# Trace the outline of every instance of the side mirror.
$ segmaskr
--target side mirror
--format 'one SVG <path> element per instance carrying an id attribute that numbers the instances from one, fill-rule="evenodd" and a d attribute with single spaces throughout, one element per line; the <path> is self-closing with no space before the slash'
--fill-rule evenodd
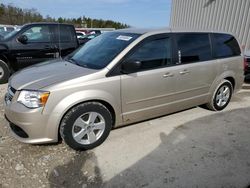
<path id="1" fill-rule="evenodd" d="M 141 63 L 140 61 L 127 61 L 126 63 L 125 61 L 122 65 L 122 73 L 128 74 L 136 72 L 140 69 L 142 64 Z"/>
<path id="2" fill-rule="evenodd" d="M 27 44 L 28 40 L 28 37 L 26 35 L 22 35 L 17 38 L 17 39 L 20 43 L 25 44 Z"/>

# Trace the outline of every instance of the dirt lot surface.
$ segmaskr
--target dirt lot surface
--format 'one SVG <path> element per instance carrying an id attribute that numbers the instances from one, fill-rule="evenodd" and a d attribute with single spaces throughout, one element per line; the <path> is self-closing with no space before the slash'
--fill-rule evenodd
<path id="1" fill-rule="evenodd" d="M 203 187 L 243 188 L 250 185 L 250 84 L 245 84 L 241 92 L 236 95 L 225 111 L 216 113 L 198 107 L 152 120 L 114 130 L 104 144 L 93 150 L 84 152 L 76 152 L 70 149 L 63 143 L 48 145 L 31 145 L 20 143 L 11 137 L 8 125 L 3 116 L 3 97 L 7 85 L 0 85 L 0 187 L 72 187 L 134 187 Z"/>

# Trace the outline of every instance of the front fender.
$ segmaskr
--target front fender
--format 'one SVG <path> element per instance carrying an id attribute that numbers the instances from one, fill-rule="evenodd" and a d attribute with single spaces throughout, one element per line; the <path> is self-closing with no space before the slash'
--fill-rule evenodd
<path id="1" fill-rule="evenodd" d="M 48 124 L 53 126 L 55 128 L 54 132 L 58 132 L 55 130 L 58 130 L 61 120 L 67 111 L 73 107 L 74 106 L 81 103 L 88 101 L 98 100 L 103 101 L 110 104 L 114 110 L 115 112 L 116 120 L 115 124 L 118 125 L 122 123 L 122 116 L 120 104 L 120 96 L 118 93 L 117 96 L 113 96 L 109 93 L 105 91 L 97 90 L 86 90 L 84 91 L 74 92 L 61 100 L 56 102 L 56 106 L 52 109 L 45 108 L 43 112 L 45 114 L 54 114 L 50 116 L 49 117 Z M 53 100 L 49 101 L 47 102 L 49 103 L 53 103 Z"/>
<path id="2" fill-rule="evenodd" d="M 5 61 L 5 63 L 9 64 L 9 60 L 8 56 L 9 54 L 8 53 L 9 51 L 8 46 L 7 46 L 4 44 L 0 44 L 0 59 L 4 61 Z"/>
<path id="3" fill-rule="evenodd" d="M 0 54 L 4 52 L 7 52 L 8 50 L 8 46 L 4 44 L 0 44 Z"/>

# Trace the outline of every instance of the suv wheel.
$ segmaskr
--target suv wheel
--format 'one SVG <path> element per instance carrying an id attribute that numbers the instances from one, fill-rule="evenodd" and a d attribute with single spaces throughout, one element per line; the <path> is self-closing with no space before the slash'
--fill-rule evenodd
<path id="1" fill-rule="evenodd" d="M 233 88 L 231 82 L 224 80 L 215 91 L 211 100 L 207 105 L 207 107 L 211 110 L 216 111 L 220 111 L 224 109 L 229 103 L 231 99 L 233 91 Z"/>
<path id="2" fill-rule="evenodd" d="M 8 65 L 2 60 L 0 60 L 0 84 L 2 84 L 7 83 L 10 75 L 10 73 Z"/>
<path id="3" fill-rule="evenodd" d="M 60 132 L 61 136 L 67 145 L 76 150 L 86 150 L 91 149 L 98 146 L 103 143 L 108 136 L 112 127 L 112 117 L 110 112 L 105 106 L 100 103 L 96 102 L 88 102 L 86 103 L 80 104 L 74 107 L 66 114 L 62 120 L 60 127 Z"/>

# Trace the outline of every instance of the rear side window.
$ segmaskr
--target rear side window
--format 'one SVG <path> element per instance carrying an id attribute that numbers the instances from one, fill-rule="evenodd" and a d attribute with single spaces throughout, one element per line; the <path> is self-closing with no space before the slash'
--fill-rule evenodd
<path id="1" fill-rule="evenodd" d="M 237 56 L 241 54 L 241 51 L 237 41 L 233 36 L 226 34 L 213 34 L 214 36 L 215 54 L 215 55 L 217 58 L 228 57 Z"/>
<path id="2" fill-rule="evenodd" d="M 75 40 L 75 36 L 76 36 L 74 32 L 75 32 L 73 28 L 72 30 L 72 26 L 62 25 L 59 26 L 60 30 L 59 28 L 60 33 L 59 34 L 60 38 L 60 42 L 75 42 L 76 38 Z"/>
<path id="3" fill-rule="evenodd" d="M 171 40 L 169 37 L 159 38 L 151 40 L 145 41 L 141 46 L 137 48 L 133 54 L 129 57 L 129 61 L 134 61 L 136 60 L 141 62 L 142 66 L 141 70 L 145 70 L 158 68 L 160 67 L 167 66 L 171 64 L 171 54 L 172 56 L 171 47 Z"/>
<path id="4" fill-rule="evenodd" d="M 209 35 L 208 33 L 176 33 L 176 38 L 178 53 L 179 58 L 178 63 L 181 64 L 196 62 L 211 60 L 212 58 L 212 54 L 210 42 Z"/>

